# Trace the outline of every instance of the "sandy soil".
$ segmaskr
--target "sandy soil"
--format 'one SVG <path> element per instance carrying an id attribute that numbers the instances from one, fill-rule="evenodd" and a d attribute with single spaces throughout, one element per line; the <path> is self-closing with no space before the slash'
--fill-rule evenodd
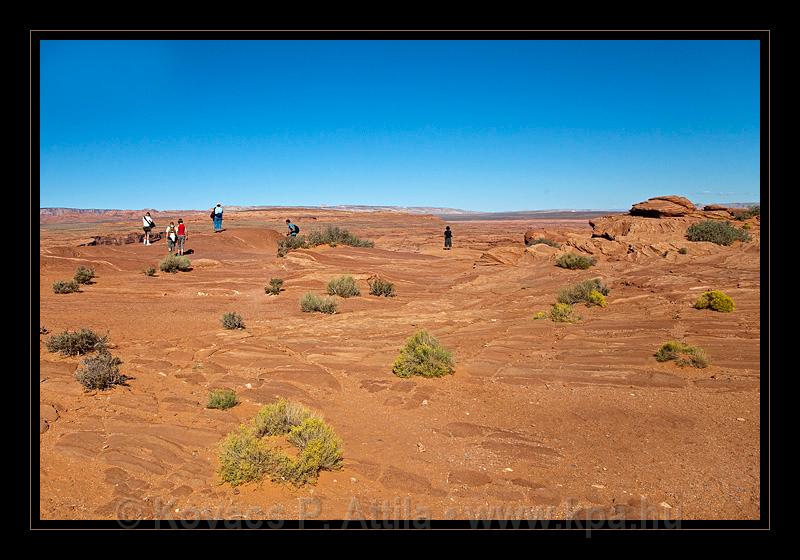
<path id="1" fill-rule="evenodd" d="M 141 271 L 166 255 L 166 244 L 78 247 L 94 235 L 136 232 L 138 222 L 50 223 L 41 225 L 41 323 L 52 333 L 86 327 L 108 335 L 130 385 L 87 394 L 72 376 L 80 360 L 47 352 L 41 335 L 41 451 L 41 518 L 46 519 L 192 518 L 452 518 L 560 518 L 577 515 L 711 519 L 759 518 L 760 294 L 758 242 L 694 251 L 651 258 L 604 257 L 588 272 L 556 268 L 547 253 L 526 251 L 521 240 L 527 228 L 541 227 L 591 236 L 586 220 L 454 222 L 454 250 L 442 251 L 443 222 L 435 217 L 307 210 L 292 215 L 305 233 L 330 222 L 376 242 L 375 248 L 321 247 L 276 257 L 276 241 L 283 236 L 285 216 L 274 212 L 226 213 L 225 231 L 215 235 L 205 212 L 188 217 L 192 272 L 145 277 Z M 267 482 L 233 489 L 217 479 L 216 446 L 222 437 L 279 395 L 319 409 L 345 442 L 345 469 L 322 474 L 317 485 L 299 489 Z M 454 352 L 458 370 L 447 379 L 398 379 L 390 369 L 402 342 L 420 327 L 429 330 Z M 599 275 L 611 286 L 607 309 L 576 306 L 583 320 L 573 325 L 531 319 L 536 311 L 548 309 L 561 287 Z M 298 300 L 305 291 L 323 292 L 328 279 L 345 272 L 358 278 L 363 295 L 342 301 L 335 316 L 301 313 Z M 677 337 L 705 348 L 713 364 L 705 369 L 683 368 L 653 359 L 660 343 Z M 79 294 L 53 295 L 52 281 L 69 278 L 81 263 L 96 267 L 98 278 Z M 736 312 L 725 314 L 691 308 L 700 292 L 720 288 L 736 300 Z M 229 411 L 204 409 L 209 388 L 234 388 L 243 402 Z M 366 278 L 376 273 L 396 283 L 397 298 L 367 296 Z M 241 313 L 248 328 L 235 332 L 222 329 L 219 318 L 226 310 Z M 286 280 L 280 296 L 265 296 L 264 287 L 275 275 Z M 159 215 L 159 229 L 177 216 Z"/>

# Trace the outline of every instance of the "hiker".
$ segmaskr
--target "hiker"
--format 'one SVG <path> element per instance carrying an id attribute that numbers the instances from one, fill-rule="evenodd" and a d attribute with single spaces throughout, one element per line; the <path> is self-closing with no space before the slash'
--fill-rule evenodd
<path id="1" fill-rule="evenodd" d="M 215 233 L 222 231 L 223 209 L 219 202 L 211 212 L 211 216 L 213 220 Z"/>
<path id="2" fill-rule="evenodd" d="M 178 251 L 179 255 L 184 255 L 185 247 L 185 242 L 188 238 L 186 230 L 186 226 L 181 218 L 179 218 L 177 228 Z"/>
<path id="3" fill-rule="evenodd" d="M 444 233 L 444 250 L 450 250 L 452 246 L 452 231 L 450 230 L 450 226 L 446 226 Z"/>
<path id="4" fill-rule="evenodd" d="M 286 219 L 286 223 L 289 231 L 288 232 L 286 236 L 289 236 L 296 237 L 300 230 L 300 228 L 296 225 L 292 223 L 290 219 Z"/>
<path id="5" fill-rule="evenodd" d="M 145 233 L 143 237 L 143 244 L 147 246 L 151 245 L 150 240 L 150 232 L 156 225 L 151 216 L 150 212 L 146 212 L 146 213 L 143 217 L 143 228 Z"/>
<path id="6" fill-rule="evenodd" d="M 165 231 L 167 239 L 167 244 L 168 250 L 171 254 L 176 244 L 177 240 L 177 233 L 174 222 L 170 222 Z"/>

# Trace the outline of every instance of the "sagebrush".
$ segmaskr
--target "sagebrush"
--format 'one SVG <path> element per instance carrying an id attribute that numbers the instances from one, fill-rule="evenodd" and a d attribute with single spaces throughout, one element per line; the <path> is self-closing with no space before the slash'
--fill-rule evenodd
<path id="1" fill-rule="evenodd" d="M 691 225 L 687 230 L 687 239 L 690 241 L 702 241 L 711 242 L 720 245 L 727 246 L 731 245 L 734 241 L 740 241 L 745 242 L 750 240 L 749 234 L 744 230 L 734 227 L 728 222 L 712 220 L 706 220 Z"/>
<path id="2" fill-rule="evenodd" d="M 361 294 L 354 278 L 348 275 L 344 275 L 333 279 L 327 284 L 327 293 L 330 295 L 336 295 L 344 298 L 357 296 Z"/>
<path id="3" fill-rule="evenodd" d="M 553 322 L 570 322 L 570 323 L 579 321 L 581 317 L 575 314 L 571 304 L 563 303 L 555 303 L 551 305 L 550 318 Z"/>
<path id="4" fill-rule="evenodd" d="M 235 406 L 238 402 L 235 391 L 228 389 L 215 389 L 210 392 L 206 406 L 207 408 L 214 409 L 227 409 Z"/>
<path id="5" fill-rule="evenodd" d="M 79 285 L 77 281 L 71 280 L 59 280 L 54 282 L 52 286 L 53 292 L 59 294 L 72 293 L 80 291 Z"/>
<path id="6" fill-rule="evenodd" d="M 306 292 L 300 299 L 300 307 L 303 312 L 318 312 L 332 314 L 336 312 L 337 308 L 337 302 L 332 299 L 326 297 L 322 297 L 310 292 Z"/>
<path id="7" fill-rule="evenodd" d="M 390 297 L 395 297 L 396 295 L 395 288 L 393 283 L 380 278 L 374 278 L 368 281 L 368 284 L 370 288 L 370 295 Z"/>
<path id="8" fill-rule="evenodd" d="M 347 230 L 338 227 L 329 225 L 322 229 L 312 231 L 306 236 L 287 237 L 278 243 L 278 256 L 282 257 L 294 250 L 313 247 L 326 244 L 335 247 L 338 245 L 344 245 L 358 247 L 374 247 L 374 242 L 370 240 L 361 239 L 351 233 Z"/>
<path id="9" fill-rule="evenodd" d="M 156 268 L 151 266 L 145 269 L 144 269 L 143 273 L 147 276 L 155 276 L 156 272 Z"/>
<path id="10" fill-rule="evenodd" d="M 582 302 L 588 305 L 596 304 L 597 298 L 591 296 L 592 292 L 597 292 L 602 296 L 606 296 L 610 293 L 610 289 L 604 284 L 600 278 L 593 278 L 562 289 L 557 296 L 557 301 L 561 303 L 570 304 L 570 305 Z"/>
<path id="11" fill-rule="evenodd" d="M 265 287 L 265 293 L 272 295 L 279 295 L 283 288 L 284 280 L 280 278 L 270 278 L 269 285 Z"/>
<path id="12" fill-rule="evenodd" d="M 170 254 L 161 261 L 159 267 L 161 271 L 171 273 L 176 273 L 179 271 L 187 271 L 191 269 L 191 262 L 187 257 L 173 254 Z"/>
<path id="13" fill-rule="evenodd" d="M 735 308 L 734 300 L 723 292 L 716 290 L 712 290 L 702 294 L 695 303 L 694 307 L 698 309 L 710 309 L 721 312 L 733 312 Z"/>
<path id="14" fill-rule="evenodd" d="M 77 283 L 82 284 L 89 284 L 95 276 L 95 269 L 85 266 L 79 266 L 76 270 L 73 278 Z"/>
<path id="15" fill-rule="evenodd" d="M 453 374 L 455 369 L 451 352 L 442 346 L 436 338 L 424 330 L 419 330 L 406 341 L 393 365 L 393 373 L 400 377 L 420 376 L 425 377 L 438 377 Z"/>
<path id="16" fill-rule="evenodd" d="M 596 257 L 589 257 L 572 253 L 565 253 L 557 258 L 555 264 L 560 267 L 570 269 L 587 269 L 596 264 Z"/>
<path id="17" fill-rule="evenodd" d="M 89 329 L 84 328 L 78 331 L 65 331 L 59 334 L 53 335 L 46 343 L 47 349 L 51 352 L 60 352 L 61 354 L 70 356 L 77 355 L 86 354 L 93 351 L 100 351 L 106 349 L 108 344 L 107 336 L 101 336 Z"/>
<path id="18" fill-rule="evenodd" d="M 128 378 L 119 371 L 119 365 L 122 364 L 122 360 L 112 355 L 107 350 L 101 350 L 98 355 L 89 357 L 83 360 L 80 368 L 75 372 L 75 378 L 88 390 L 104 390 L 114 385 L 124 385 Z"/>
<path id="19" fill-rule="evenodd" d="M 674 360 L 679 366 L 692 366 L 698 368 L 704 368 L 708 366 L 709 361 L 704 351 L 700 348 L 678 341 L 668 341 L 661 346 L 655 355 L 657 361 L 661 362 Z"/>
<path id="20" fill-rule="evenodd" d="M 244 329 L 245 325 L 242 317 L 238 314 L 234 312 L 226 312 L 222 317 L 221 321 L 224 328 L 232 330 L 235 329 Z"/>

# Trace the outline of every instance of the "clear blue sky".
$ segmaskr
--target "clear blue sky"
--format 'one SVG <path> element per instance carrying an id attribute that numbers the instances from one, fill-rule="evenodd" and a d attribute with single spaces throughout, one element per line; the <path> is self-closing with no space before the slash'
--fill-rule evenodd
<path id="1" fill-rule="evenodd" d="M 698 202 L 759 201 L 759 43 L 752 41 L 43 41 L 41 47 L 41 207 L 203 209 L 221 201 L 224 205 L 322 205 L 353 204 L 450 207 L 489 211 L 564 208 L 624 209 L 653 195 L 680 194 Z"/>

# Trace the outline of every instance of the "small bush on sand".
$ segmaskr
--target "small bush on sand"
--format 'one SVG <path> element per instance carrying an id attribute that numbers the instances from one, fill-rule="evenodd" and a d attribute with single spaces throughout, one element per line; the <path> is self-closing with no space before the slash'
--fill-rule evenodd
<path id="1" fill-rule="evenodd" d="M 394 363 L 393 368 L 394 374 L 400 377 L 410 377 L 416 375 L 427 377 L 439 377 L 454 373 L 454 366 L 451 352 L 447 350 L 439 343 L 437 339 L 424 330 L 420 330 L 408 339 L 405 343 Z"/>
<path id="2" fill-rule="evenodd" d="M 539 311 L 534 314 L 533 318 L 534 320 L 538 320 L 547 319 L 548 317 L 548 313 L 544 311 Z"/>
<path id="3" fill-rule="evenodd" d="M 283 279 L 279 278 L 271 278 L 269 282 L 269 286 L 265 286 L 265 293 L 272 295 L 279 295 L 282 289 L 283 283 L 284 283 Z"/>
<path id="4" fill-rule="evenodd" d="M 561 290 L 556 298 L 559 303 L 572 304 L 583 302 L 591 305 L 590 295 L 593 291 L 598 292 L 603 296 L 608 295 L 610 291 L 608 287 L 602 283 L 601 278 L 593 278 L 568 287 Z"/>
<path id="5" fill-rule="evenodd" d="M 59 280 L 54 282 L 52 286 L 54 293 L 59 294 L 72 293 L 80 291 L 78 282 L 71 280 L 66 281 L 64 280 Z"/>
<path id="6" fill-rule="evenodd" d="M 756 205 L 743 211 L 736 214 L 736 219 L 741 221 L 755 217 L 760 215 L 760 205 Z"/>
<path id="7" fill-rule="evenodd" d="M 229 389 L 215 389 L 210 392 L 206 407 L 213 409 L 227 409 L 235 406 L 238 402 L 235 391 Z"/>
<path id="8" fill-rule="evenodd" d="M 278 242 L 278 247 L 277 256 L 282 257 L 294 250 L 308 247 L 305 236 L 291 236 L 283 239 Z"/>
<path id="9" fill-rule="evenodd" d="M 527 242 L 527 246 L 533 246 L 539 244 L 544 244 L 556 248 L 561 248 L 561 244 L 554 241 L 550 239 L 544 238 L 537 238 Z"/>
<path id="10" fill-rule="evenodd" d="M 736 228 L 727 222 L 711 220 L 705 220 L 690 226 L 687 231 L 687 239 L 690 241 L 702 241 L 711 242 L 720 245 L 729 246 L 735 241 L 749 241 L 750 237 L 746 231 Z"/>
<path id="11" fill-rule="evenodd" d="M 84 266 L 79 266 L 76 270 L 73 278 L 77 282 L 81 284 L 89 284 L 95 276 L 95 270 L 92 268 Z"/>
<path id="12" fill-rule="evenodd" d="M 596 290 L 590 292 L 588 297 L 587 306 L 591 306 L 593 305 L 605 308 L 607 304 L 604 294 Z"/>
<path id="13" fill-rule="evenodd" d="M 330 226 L 330 225 L 320 230 L 316 230 L 309 233 L 307 240 L 309 246 L 316 246 L 326 244 L 331 246 L 344 245 L 358 247 L 374 247 L 374 241 L 361 239 L 352 234 L 347 229 L 342 229 L 337 226 Z"/>
<path id="14" fill-rule="evenodd" d="M 694 305 L 695 309 L 710 309 L 721 312 L 733 312 L 735 308 L 734 300 L 721 291 L 714 290 L 706 292 L 700 296 Z"/>
<path id="15" fill-rule="evenodd" d="M 596 264 L 596 257 L 589 257 L 572 253 L 566 253 L 557 258 L 555 264 L 560 267 L 570 269 L 587 269 Z"/>
<path id="16" fill-rule="evenodd" d="M 190 261 L 187 257 L 171 254 L 162 260 L 159 266 L 160 270 L 164 272 L 175 273 L 179 271 L 187 271 L 191 269 L 191 265 Z"/>
<path id="17" fill-rule="evenodd" d="M 751 225 L 750 223 L 746 223 L 742 225 L 742 229 L 745 230 L 750 230 L 752 226 Z"/>
<path id="18" fill-rule="evenodd" d="M 301 310 L 304 312 L 317 312 L 331 314 L 335 313 L 337 308 L 337 302 L 329 298 L 319 296 L 310 292 L 308 292 L 302 296 L 300 302 Z"/>
<path id="19" fill-rule="evenodd" d="M 341 468 L 343 454 L 341 441 L 330 426 L 318 415 L 299 404 L 281 399 L 262 408 L 250 425 L 243 425 L 224 439 L 219 450 L 221 478 L 234 486 L 268 477 L 275 481 L 287 481 L 298 486 L 316 481 L 320 470 L 337 470 Z M 289 442 L 298 448 L 299 453 L 295 459 L 279 449 L 270 447 L 263 438 L 286 435 Z"/>
<path id="20" fill-rule="evenodd" d="M 337 295 L 344 298 L 361 295 L 359 289 L 355 280 L 352 276 L 344 275 L 333 279 L 327 284 L 327 293 L 330 295 Z"/>
<path id="21" fill-rule="evenodd" d="M 396 294 L 394 284 L 379 278 L 374 278 L 368 281 L 370 289 L 370 295 L 390 297 L 394 297 Z"/>
<path id="22" fill-rule="evenodd" d="M 61 354 L 70 356 L 86 354 L 93 351 L 100 351 L 107 348 L 107 337 L 101 337 L 89 329 L 83 329 L 73 332 L 67 331 L 52 336 L 46 343 L 47 349 L 51 352 L 60 352 Z"/>
<path id="23" fill-rule="evenodd" d="M 678 253 L 682 255 L 684 255 L 688 254 L 688 250 L 686 247 L 682 247 L 678 249 Z"/>
<path id="24" fill-rule="evenodd" d="M 119 366 L 122 362 L 118 357 L 112 356 L 107 350 L 102 350 L 98 355 L 86 358 L 82 362 L 82 367 L 76 371 L 75 378 L 88 390 L 103 390 L 115 385 L 124 385 L 128 378 L 119 372 Z"/>
<path id="25" fill-rule="evenodd" d="M 554 303 L 551 308 L 550 315 L 550 319 L 554 322 L 576 322 L 580 320 L 580 316 L 578 316 L 574 313 L 572 305 L 564 303 Z"/>
<path id="26" fill-rule="evenodd" d="M 243 320 L 241 316 L 234 312 L 228 312 L 223 315 L 221 320 L 222 324 L 225 329 L 244 329 L 245 325 Z"/>
<path id="27" fill-rule="evenodd" d="M 690 365 L 697 368 L 705 368 L 709 363 L 704 351 L 698 347 L 692 346 L 682 342 L 676 341 L 670 341 L 663 344 L 659 349 L 655 355 L 657 361 L 661 362 L 673 360 L 680 366 L 685 366 Z"/>
<path id="28" fill-rule="evenodd" d="M 146 276 L 155 276 L 156 272 L 156 268 L 151 266 L 151 267 L 146 268 L 143 272 Z"/>

